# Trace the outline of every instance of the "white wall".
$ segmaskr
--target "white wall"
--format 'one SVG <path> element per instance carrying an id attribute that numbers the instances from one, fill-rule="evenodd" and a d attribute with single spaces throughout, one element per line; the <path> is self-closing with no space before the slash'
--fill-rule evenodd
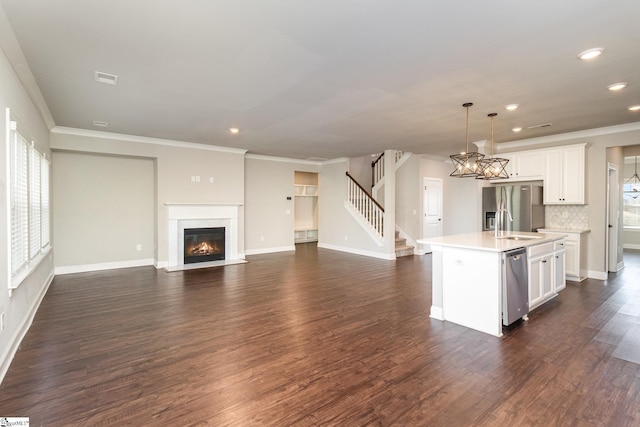
<path id="1" fill-rule="evenodd" d="M 422 178 L 420 174 L 420 156 L 412 155 L 397 169 L 396 176 L 396 224 L 402 231 L 406 233 L 410 240 L 414 242 L 422 237 Z"/>
<path id="2" fill-rule="evenodd" d="M 370 193 L 371 193 L 372 183 L 372 171 L 371 164 L 372 160 L 371 156 L 360 156 L 362 157 L 349 158 L 349 173 L 355 178 L 358 183 Z"/>
<path id="3" fill-rule="evenodd" d="M 0 153 L 0 209 L 2 221 L 0 228 L 0 288 L 0 312 L 5 314 L 5 329 L 0 332 L 0 382 L 4 376 L 19 344 L 27 331 L 43 296 L 53 276 L 53 257 L 51 253 L 41 262 L 9 297 L 7 279 L 10 271 L 5 249 L 9 247 L 10 231 L 6 221 L 9 212 L 7 202 L 9 185 L 5 147 L 8 143 L 4 140 L 6 134 L 5 109 L 9 108 L 18 120 L 18 127 L 24 130 L 27 136 L 34 141 L 38 150 L 50 158 L 49 139 L 49 131 L 38 110 L 10 64 L 5 52 L 6 40 L 2 40 L 0 55 L 0 109 L 2 116 L 0 120 L 0 137 L 2 141 Z M 0 7 L 0 26 L 8 25 L 2 9 Z M 55 249 L 55 239 L 52 245 Z"/>
<path id="4" fill-rule="evenodd" d="M 247 155 L 245 165 L 245 235 L 246 253 L 251 254 L 294 249 L 294 215 L 295 211 L 294 190 L 294 179 L 295 171 L 306 172 L 318 172 L 320 168 L 320 163 L 299 161 L 272 157 Z M 319 185 L 319 200 L 324 197 L 325 189 Z"/>
<path id="5" fill-rule="evenodd" d="M 51 134 L 51 147 L 56 150 L 138 157 L 154 159 L 156 165 L 155 218 L 149 220 L 155 222 L 155 260 L 160 267 L 168 264 L 168 220 L 166 203 L 195 204 L 244 204 L 244 151 L 176 141 L 169 141 L 100 132 L 84 131 L 75 129 L 55 128 Z M 244 253 L 244 222 L 242 217 L 239 226 L 240 244 L 239 253 Z M 118 170 L 104 171 L 106 176 L 111 176 L 113 180 L 118 180 Z M 195 181 L 194 177 L 199 177 L 199 181 Z"/>
<path id="6" fill-rule="evenodd" d="M 153 264 L 155 233 L 155 163 L 150 159 L 57 151 L 53 153 L 52 161 L 53 227 L 56 236 L 55 265 L 57 274 L 66 272 L 83 271 L 108 268 L 112 265 L 120 266 Z M 141 250 L 136 250 L 139 243 Z"/>

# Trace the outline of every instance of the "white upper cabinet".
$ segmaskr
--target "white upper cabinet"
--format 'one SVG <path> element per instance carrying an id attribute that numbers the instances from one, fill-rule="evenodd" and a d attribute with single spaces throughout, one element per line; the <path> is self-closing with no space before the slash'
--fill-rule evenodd
<path id="1" fill-rule="evenodd" d="M 544 165 L 544 156 L 542 150 L 534 150 L 532 151 L 528 151 L 500 154 L 496 156 L 508 159 L 510 160 L 505 169 L 510 178 L 507 179 L 493 181 L 496 183 L 514 181 L 522 181 L 539 180 L 543 179 Z"/>
<path id="2" fill-rule="evenodd" d="M 560 147 L 556 149 L 545 150 L 544 197 L 544 204 L 585 204 L 585 192 L 584 188 L 585 174 L 585 144 Z"/>

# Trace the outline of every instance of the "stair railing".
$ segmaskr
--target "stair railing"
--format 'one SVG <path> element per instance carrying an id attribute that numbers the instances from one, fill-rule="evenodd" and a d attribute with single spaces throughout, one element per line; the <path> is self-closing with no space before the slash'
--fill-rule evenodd
<path id="1" fill-rule="evenodd" d="M 382 152 L 376 159 L 371 162 L 372 172 L 372 187 L 376 185 L 384 176 L 384 162 L 382 161 L 384 157 L 384 152 Z"/>
<path id="2" fill-rule="evenodd" d="M 372 187 L 374 187 L 378 182 L 384 178 L 384 160 L 383 162 L 384 155 L 383 151 L 375 160 L 371 162 L 372 172 Z M 404 154 L 404 151 L 395 151 L 395 161 L 397 164 Z"/>
<path id="3" fill-rule="evenodd" d="M 356 211 L 360 213 L 364 221 L 370 225 L 378 236 L 382 238 L 384 234 L 383 232 L 384 218 L 384 208 L 375 200 L 371 196 L 348 172 L 346 172 L 347 180 L 347 200 Z"/>

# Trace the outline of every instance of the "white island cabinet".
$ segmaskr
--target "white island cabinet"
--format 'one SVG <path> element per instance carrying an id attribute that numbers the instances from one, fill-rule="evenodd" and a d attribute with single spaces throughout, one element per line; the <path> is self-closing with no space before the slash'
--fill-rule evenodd
<path id="1" fill-rule="evenodd" d="M 563 236 L 540 233 L 514 232 L 504 234 L 497 239 L 492 232 L 481 232 L 417 240 L 418 244 L 430 244 L 432 249 L 432 305 L 429 316 L 439 320 L 448 321 L 496 336 L 502 336 L 502 303 L 503 273 L 502 256 L 504 252 L 519 248 L 551 248 L 551 253 L 534 249 L 532 253 L 543 255 L 539 260 L 542 265 L 545 258 L 551 266 L 555 258 L 553 252 L 554 242 L 563 240 Z M 555 295 L 553 275 L 554 270 L 550 267 L 548 278 L 546 271 L 536 263 L 537 269 L 533 276 L 536 280 L 535 297 L 538 304 Z M 532 275 L 528 276 L 530 297 Z M 539 274 L 545 274 L 544 279 L 539 278 Z"/>

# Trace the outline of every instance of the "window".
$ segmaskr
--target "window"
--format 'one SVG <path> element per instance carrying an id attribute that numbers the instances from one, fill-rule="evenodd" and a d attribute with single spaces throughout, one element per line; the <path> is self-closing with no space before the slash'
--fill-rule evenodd
<path id="1" fill-rule="evenodd" d="M 9 256 L 11 269 L 10 268 L 9 288 L 15 288 L 33 270 L 50 248 L 50 223 L 49 176 L 50 165 L 46 157 L 37 150 L 34 142 L 27 139 L 15 120 L 12 120 L 9 110 L 7 110 L 8 164 L 8 171 L 10 184 L 9 193 L 9 211 L 11 235 Z"/>
<path id="2" fill-rule="evenodd" d="M 636 192 L 634 194 L 630 184 L 625 184 L 624 189 L 623 220 L 623 226 L 626 228 L 635 228 L 640 230 L 640 192 Z"/>
<path id="3" fill-rule="evenodd" d="M 640 179 L 637 172 L 637 156 L 633 157 L 625 157 L 624 168 L 624 177 L 630 176 L 630 178 L 626 178 L 623 187 L 623 224 L 624 228 L 636 229 L 640 230 Z"/>

